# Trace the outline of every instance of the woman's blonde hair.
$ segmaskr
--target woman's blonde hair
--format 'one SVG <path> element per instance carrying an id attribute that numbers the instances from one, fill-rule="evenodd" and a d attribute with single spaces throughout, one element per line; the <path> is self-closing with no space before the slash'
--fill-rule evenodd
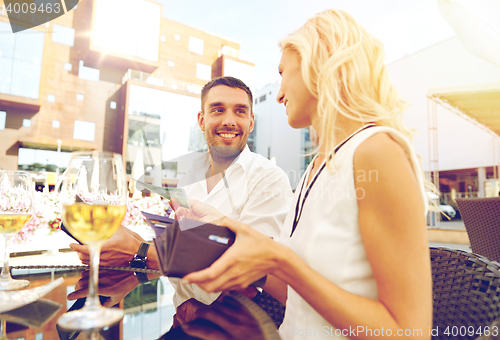
<path id="1" fill-rule="evenodd" d="M 305 84 L 309 90 L 318 100 L 318 114 L 321 120 L 321 127 L 319 144 L 332 156 L 335 146 L 341 141 L 336 141 L 334 131 L 338 114 L 363 123 L 373 122 L 379 125 L 391 127 L 403 133 L 411 141 L 414 133 L 402 124 L 402 113 L 408 104 L 401 98 L 389 79 L 387 70 L 384 64 L 385 55 L 382 43 L 370 34 L 348 13 L 338 10 L 327 10 L 316 15 L 307 21 L 305 25 L 282 40 L 279 45 L 283 51 L 288 50 L 298 53 L 300 57 L 302 74 Z M 333 163 L 328 161 L 328 168 L 332 170 Z"/>

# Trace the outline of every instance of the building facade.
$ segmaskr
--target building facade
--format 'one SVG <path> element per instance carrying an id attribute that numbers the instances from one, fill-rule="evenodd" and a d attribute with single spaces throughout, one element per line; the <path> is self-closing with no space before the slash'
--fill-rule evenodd
<path id="1" fill-rule="evenodd" d="M 102 0 L 82 1 L 72 10 L 50 22 L 22 32 L 12 33 L 4 3 L 0 0 L 0 137 L 0 169 L 24 169 L 52 173 L 58 168 L 63 171 L 70 152 L 78 150 L 114 151 L 123 155 L 127 171 L 131 173 L 134 161 L 139 157 L 143 157 L 145 168 L 206 147 L 195 118 L 200 110 L 200 95 L 202 86 L 213 77 L 227 75 L 238 77 L 252 87 L 254 83 L 254 64 L 240 58 L 240 43 L 175 22 L 162 17 L 162 4 L 147 0 L 132 0 L 125 3 L 117 0 Z"/>

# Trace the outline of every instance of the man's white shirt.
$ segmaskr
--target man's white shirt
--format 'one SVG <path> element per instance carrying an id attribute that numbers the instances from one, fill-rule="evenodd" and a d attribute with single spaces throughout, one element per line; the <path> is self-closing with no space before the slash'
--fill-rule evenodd
<path id="1" fill-rule="evenodd" d="M 210 170 L 210 159 L 208 153 L 202 153 L 194 160 L 191 169 L 179 180 L 178 187 L 183 187 L 186 191 L 188 198 L 198 200 L 214 207 L 226 216 L 232 219 L 246 224 L 265 235 L 276 239 L 280 236 L 281 227 L 290 208 L 292 193 L 288 177 L 284 171 L 262 156 L 252 152 L 246 147 L 225 172 L 225 176 L 218 182 L 209 194 L 205 174 Z M 180 279 L 168 278 L 176 290 L 173 301 L 176 307 L 192 297 L 206 304 L 211 304 L 221 293 L 207 293 L 194 284 L 182 285 Z"/>

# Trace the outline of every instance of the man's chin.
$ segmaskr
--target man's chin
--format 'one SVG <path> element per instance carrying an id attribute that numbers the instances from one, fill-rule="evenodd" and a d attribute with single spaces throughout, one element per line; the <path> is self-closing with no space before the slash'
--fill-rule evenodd
<path id="1" fill-rule="evenodd" d="M 221 145 L 213 145 L 211 146 L 210 147 L 210 151 L 212 155 L 213 156 L 223 158 L 234 158 L 238 156 L 241 152 L 242 150 L 238 148 L 233 146 Z"/>

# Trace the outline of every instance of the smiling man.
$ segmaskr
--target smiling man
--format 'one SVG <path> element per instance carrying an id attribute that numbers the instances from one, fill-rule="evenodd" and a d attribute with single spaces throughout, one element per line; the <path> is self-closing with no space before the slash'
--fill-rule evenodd
<path id="1" fill-rule="evenodd" d="M 220 77 L 212 80 L 203 87 L 201 95 L 201 110 L 198 114 L 198 124 L 205 137 L 209 150 L 196 159 L 188 172 L 180 179 L 178 186 L 184 188 L 189 198 L 196 199 L 214 207 L 231 219 L 247 224 L 265 235 L 275 238 L 279 236 L 281 227 L 290 207 L 292 193 L 288 178 L 284 171 L 262 156 L 250 151 L 247 145 L 248 138 L 254 127 L 253 98 L 251 91 L 241 80 L 231 77 Z M 195 298 L 203 303 L 208 304 L 215 300 L 218 294 L 209 294 L 194 285 L 182 285 L 178 279 L 170 279 L 176 290 L 173 303 L 177 306 L 190 298 Z"/>

